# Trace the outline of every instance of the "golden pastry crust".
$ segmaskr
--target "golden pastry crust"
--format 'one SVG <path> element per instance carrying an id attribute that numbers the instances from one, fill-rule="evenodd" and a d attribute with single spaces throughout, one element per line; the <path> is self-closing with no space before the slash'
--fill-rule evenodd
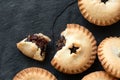
<path id="1" fill-rule="evenodd" d="M 103 40 L 100 44 L 98 48 L 98 57 L 101 63 L 105 70 L 105 71 L 114 76 L 118 78 L 120 78 L 120 64 L 119 66 L 120 60 L 120 37 L 109 37 L 111 38 L 107 38 Z"/>
<path id="2" fill-rule="evenodd" d="M 25 41 L 28 39 L 26 38 L 21 41 L 17 43 L 17 48 L 25 55 L 31 58 L 39 61 L 43 61 L 45 57 L 45 52 L 42 52 L 42 55 L 40 55 L 41 51 L 41 47 L 40 49 L 35 43 L 29 41 Z M 52 40 L 47 36 L 46 36 L 41 33 L 37 34 L 35 34 L 35 35 L 44 37 L 46 41 L 47 40 L 49 42 Z"/>
<path id="3" fill-rule="evenodd" d="M 98 71 L 90 73 L 82 78 L 82 80 L 118 80 L 112 76 L 109 75 L 109 74 L 104 71 Z"/>
<path id="4" fill-rule="evenodd" d="M 85 18 L 90 22 L 97 25 L 102 26 L 107 26 L 115 23 L 120 20 L 120 0 L 109 0 L 105 3 L 101 2 L 101 0 L 78 0 L 78 5 L 81 12 L 84 17 Z"/>
<path id="5" fill-rule="evenodd" d="M 96 57 L 96 51 L 97 47 L 96 45 L 96 41 L 94 37 L 91 32 L 87 31 L 89 30 L 85 28 L 84 27 L 77 24 L 67 24 L 67 28 L 61 33 L 61 36 L 64 36 L 66 40 L 65 46 L 62 47 L 62 49 L 58 50 L 51 62 L 51 63 L 55 68 L 61 72 L 69 74 L 74 74 L 81 73 L 86 70 L 91 66 L 94 61 Z M 73 45 L 78 48 L 75 53 L 73 52 L 71 53 L 70 49 Z"/>
<path id="6" fill-rule="evenodd" d="M 16 74 L 14 78 L 12 79 L 15 80 L 57 80 L 55 76 L 51 73 L 48 71 L 44 69 L 35 67 L 30 67 L 32 68 L 28 68 L 23 70 Z"/>

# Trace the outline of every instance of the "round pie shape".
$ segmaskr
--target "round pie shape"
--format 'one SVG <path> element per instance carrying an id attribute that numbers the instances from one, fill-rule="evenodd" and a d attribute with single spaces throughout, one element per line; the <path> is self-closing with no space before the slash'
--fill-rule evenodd
<path id="1" fill-rule="evenodd" d="M 120 78 L 120 64 L 119 66 L 120 60 L 120 37 L 110 37 L 105 39 L 99 44 L 98 51 L 98 57 L 102 65 L 106 72 L 107 72 L 111 75 L 116 76 L 114 77 Z"/>
<path id="2" fill-rule="evenodd" d="M 109 0 L 105 3 L 100 0 L 78 0 L 78 5 L 82 15 L 83 15 L 85 19 L 86 19 L 91 23 L 101 26 L 107 26 L 115 23 L 120 20 L 120 0 Z"/>
<path id="3" fill-rule="evenodd" d="M 90 31 L 84 27 L 77 24 L 67 24 L 67 27 L 61 34 L 62 37 L 63 35 L 66 41 L 65 45 L 59 50 L 57 51 L 55 55 L 51 61 L 52 66 L 54 66 L 58 71 L 69 74 L 74 74 L 81 73 L 86 70 L 91 66 L 94 61 L 96 57 L 96 52 L 97 50 L 96 41 L 94 37 Z M 75 52 L 75 47 L 77 47 L 76 50 Z M 74 45 L 74 49 L 73 47 Z"/>
<path id="4" fill-rule="evenodd" d="M 48 71 L 44 69 L 35 67 L 30 67 L 32 68 L 27 68 L 23 70 L 16 74 L 14 78 L 12 79 L 15 80 L 57 80 L 55 76 L 51 73 Z"/>
<path id="5" fill-rule="evenodd" d="M 98 71 L 90 73 L 82 78 L 82 80 L 118 80 L 112 76 L 109 75 L 109 74 L 104 71 Z"/>

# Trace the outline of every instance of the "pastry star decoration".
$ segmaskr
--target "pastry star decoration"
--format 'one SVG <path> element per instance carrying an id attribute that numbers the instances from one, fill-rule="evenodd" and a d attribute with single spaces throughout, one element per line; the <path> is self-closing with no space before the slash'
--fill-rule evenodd
<path id="1" fill-rule="evenodd" d="M 76 53 L 76 50 L 80 47 L 75 47 L 73 44 L 72 48 L 69 48 L 71 52 L 72 53 Z"/>

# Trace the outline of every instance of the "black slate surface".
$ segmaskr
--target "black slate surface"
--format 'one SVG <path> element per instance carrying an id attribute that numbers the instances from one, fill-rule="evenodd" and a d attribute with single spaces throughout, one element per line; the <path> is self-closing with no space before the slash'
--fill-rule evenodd
<path id="1" fill-rule="evenodd" d="M 80 74 L 73 75 L 69 75 L 61 73 L 56 70 L 51 66 L 50 62 L 54 55 L 56 51 L 55 48 L 55 41 L 58 39 L 61 32 L 62 31 L 66 28 L 66 24 L 71 23 L 76 23 L 84 26 L 90 30 L 93 34 L 95 37 L 97 41 L 97 46 L 105 37 L 114 36 L 120 36 L 120 22 L 117 22 L 117 23 L 107 27 L 99 27 L 90 23 L 86 20 L 83 17 L 80 12 L 77 4 L 77 0 L 0 0 L 0 80 L 12 80 L 16 73 L 23 69 L 30 67 L 40 67 L 48 70 L 55 75 L 58 79 L 59 80 L 81 80 L 82 77 L 87 74 L 94 71 L 99 70 L 103 70 L 103 69 L 98 59 L 96 59 L 94 64 L 86 71 Z M 45 61 L 41 62 L 36 61 L 29 58 L 23 55 L 16 47 L 16 43 L 18 42 L 27 36 L 27 35 L 35 33 L 39 33 L 40 32 L 49 36 L 52 40 L 52 41 L 48 46 L 47 50 L 46 57 Z"/>

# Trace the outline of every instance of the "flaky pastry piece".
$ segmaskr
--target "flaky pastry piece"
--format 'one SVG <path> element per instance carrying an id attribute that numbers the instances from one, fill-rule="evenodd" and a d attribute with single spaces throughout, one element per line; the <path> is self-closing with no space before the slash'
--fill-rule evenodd
<path id="1" fill-rule="evenodd" d="M 43 35 L 42 33 L 38 33 L 38 34 L 29 35 L 28 37 L 17 43 L 17 48 L 25 55 L 31 58 L 39 61 L 43 61 L 45 57 L 46 45 L 47 47 L 48 42 L 52 41 L 51 40 L 48 36 Z"/>

